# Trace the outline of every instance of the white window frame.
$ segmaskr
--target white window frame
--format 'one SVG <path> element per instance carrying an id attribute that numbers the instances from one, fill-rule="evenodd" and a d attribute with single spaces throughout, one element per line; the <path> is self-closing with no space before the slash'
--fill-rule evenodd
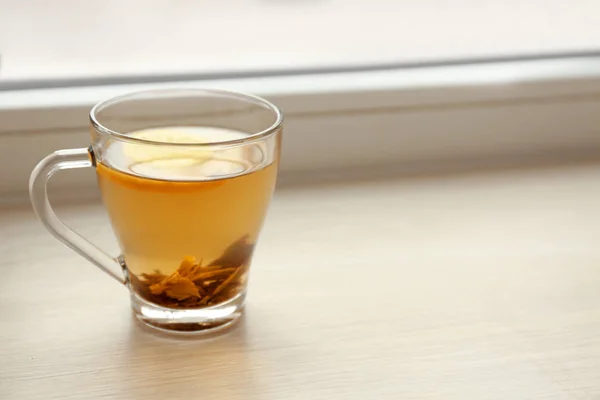
<path id="1" fill-rule="evenodd" d="M 26 200 L 28 175 L 37 161 L 53 150 L 87 146 L 89 138 L 87 111 L 98 101 L 127 92 L 169 87 L 211 87 L 249 92 L 267 97 L 283 109 L 285 117 L 282 181 L 339 175 L 345 170 L 357 171 L 434 169 L 455 163 L 489 163 L 498 160 L 538 157 L 592 157 L 600 152 L 600 58 L 590 56 L 528 60 L 412 68 L 214 80 L 0 91 L 0 196 L 5 202 Z M 94 193 L 95 181 L 87 174 L 74 173 L 68 177 L 61 177 L 55 185 L 66 198 L 68 193 Z"/>

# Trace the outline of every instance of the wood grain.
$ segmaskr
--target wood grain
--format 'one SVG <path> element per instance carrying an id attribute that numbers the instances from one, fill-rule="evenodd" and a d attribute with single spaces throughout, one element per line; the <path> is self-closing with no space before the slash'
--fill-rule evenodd
<path id="1" fill-rule="evenodd" d="M 186 340 L 158 335 L 139 326 L 132 320 L 126 291 L 48 235 L 27 208 L 4 209 L 0 214 L 0 398 L 4 399 L 300 399 L 600 399 L 600 202 L 600 165 L 537 170 L 287 188 L 277 193 L 252 267 L 248 310 L 243 322 L 224 335 L 202 340 Z M 102 208 L 95 203 L 64 206 L 58 211 L 73 227 L 107 248 L 116 248 Z"/>

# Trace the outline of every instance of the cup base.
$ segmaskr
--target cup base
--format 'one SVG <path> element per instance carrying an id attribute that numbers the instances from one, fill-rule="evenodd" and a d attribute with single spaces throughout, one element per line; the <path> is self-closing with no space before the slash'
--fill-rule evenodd
<path id="1" fill-rule="evenodd" d="M 148 302 L 132 292 L 131 298 L 133 313 L 138 320 L 150 327 L 164 332 L 180 334 L 196 334 L 213 333 L 227 328 L 234 324 L 243 314 L 245 298 L 245 291 L 226 302 L 210 307 L 194 309 L 175 309 L 162 307 Z"/>

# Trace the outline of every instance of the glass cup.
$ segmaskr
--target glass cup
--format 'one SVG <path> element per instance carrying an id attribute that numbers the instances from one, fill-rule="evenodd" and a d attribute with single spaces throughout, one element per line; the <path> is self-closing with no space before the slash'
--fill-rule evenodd
<path id="1" fill-rule="evenodd" d="M 56 151 L 41 161 L 32 172 L 30 182 L 30 198 L 37 216 L 54 236 L 118 281 L 129 288 L 133 312 L 138 319 L 155 328 L 171 331 L 197 332 L 222 328 L 235 322 L 242 314 L 252 256 L 275 185 L 279 160 L 283 122 L 282 115 L 276 106 L 258 97 L 225 91 L 184 89 L 139 92 L 114 98 L 98 104 L 90 111 L 91 131 L 91 147 Z M 51 208 L 47 194 L 47 180 L 59 170 L 95 167 L 102 198 L 121 251 L 121 256 L 112 257 L 64 225 Z"/>

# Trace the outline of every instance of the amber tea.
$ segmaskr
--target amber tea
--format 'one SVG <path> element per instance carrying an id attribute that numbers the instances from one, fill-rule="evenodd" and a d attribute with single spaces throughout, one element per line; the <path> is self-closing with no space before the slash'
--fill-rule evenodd
<path id="1" fill-rule="evenodd" d="M 247 273 L 253 250 L 275 184 L 276 168 L 259 144 L 212 152 L 201 147 L 151 146 L 116 140 L 109 145 L 103 158 L 98 161 L 96 170 L 104 203 L 121 248 L 128 275 L 129 283 L 134 294 L 151 303 L 170 308 L 190 308 L 207 307 L 226 302 L 244 294 Z M 216 128 L 184 127 L 170 127 L 133 132 L 130 136 L 150 141 L 169 143 L 199 143 L 230 140 L 246 136 L 239 132 Z"/>
<path id="2" fill-rule="evenodd" d="M 169 332 L 200 333 L 214 332 L 233 325 L 243 315 L 250 264 L 276 180 L 283 132 L 283 115 L 275 105 L 257 96 L 224 90 L 193 88 L 171 88 L 125 94 L 97 103 L 89 113 L 91 141 L 89 147 L 57 150 L 42 159 L 31 173 L 29 188 L 33 209 L 47 230 L 59 240 L 128 289 L 131 307 L 135 318 L 148 326 Z M 48 181 L 55 174 L 82 168 L 94 168 L 105 206 L 120 248 L 117 255 L 108 253 L 64 224 L 54 211 L 48 197 Z"/>

